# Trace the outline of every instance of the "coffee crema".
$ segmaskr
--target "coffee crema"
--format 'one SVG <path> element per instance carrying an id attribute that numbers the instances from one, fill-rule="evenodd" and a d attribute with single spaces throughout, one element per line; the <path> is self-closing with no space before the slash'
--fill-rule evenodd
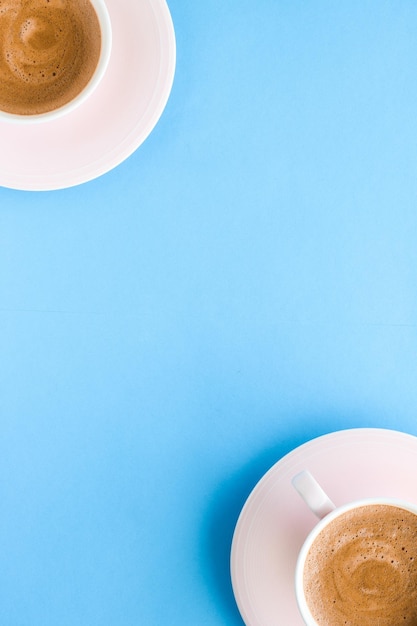
<path id="1" fill-rule="evenodd" d="M 378 504 L 361 506 L 342 514 L 326 526 L 314 541 L 307 556 L 304 571 L 304 591 L 307 603 L 317 624 L 331 626 L 417 626 L 417 515 L 396 506 Z"/>
<path id="2" fill-rule="evenodd" d="M 31 115 L 45 113 L 59 108 L 74 99 L 89 82 L 97 66 L 101 48 L 101 30 L 95 10 L 89 0 L 0 0 L 0 109 L 9 113 L 24 115 Z"/>

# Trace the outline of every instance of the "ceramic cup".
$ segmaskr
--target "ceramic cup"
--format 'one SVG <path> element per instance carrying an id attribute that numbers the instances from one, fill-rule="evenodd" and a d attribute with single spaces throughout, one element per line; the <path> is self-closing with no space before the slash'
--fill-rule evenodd
<path id="1" fill-rule="evenodd" d="M 85 85 L 65 103 L 53 104 L 49 111 L 29 113 L 10 112 L 5 105 L 0 106 L 0 122 L 8 122 L 16 124 L 25 124 L 50 121 L 69 113 L 86 101 L 96 89 L 105 74 L 110 59 L 112 44 L 112 30 L 110 17 L 104 0 L 88 0 L 98 21 L 98 27 L 95 31 L 98 41 L 95 65 L 92 69 Z M 20 57 L 25 56 L 27 51 L 28 57 L 32 55 L 33 60 L 24 59 L 21 66 L 14 65 L 11 69 L 13 74 L 23 75 L 28 83 L 28 76 L 34 76 L 36 71 L 46 81 L 48 77 L 42 73 L 43 51 L 37 58 L 32 48 L 37 48 L 35 28 L 39 28 L 39 37 L 44 36 L 44 41 L 48 36 L 52 41 L 52 46 L 47 42 L 47 46 L 53 47 L 63 31 L 64 38 L 67 34 L 63 28 L 54 27 L 57 33 L 53 33 L 53 29 L 42 17 L 42 10 L 60 12 L 68 1 L 70 8 L 73 0 L 45 0 L 44 8 L 37 0 L 27 3 L 21 3 L 21 11 L 26 11 L 19 23 L 15 26 L 7 15 L 3 27 L 0 21 L 0 31 L 9 29 L 10 33 L 6 32 L 5 37 L 17 37 L 20 41 L 24 36 L 25 29 L 29 32 L 31 27 L 35 34 L 32 41 L 25 42 L 26 48 L 20 53 Z M 61 65 L 51 76 L 63 75 L 67 72 L 65 55 L 58 52 L 56 56 L 61 59 L 57 65 Z M 0 82 L 0 93 L 3 88 L 4 77 Z M 74 20 L 69 19 L 68 24 L 74 23 Z M 33 71 L 28 63 L 33 63 Z M 40 89 L 46 89 L 41 84 Z M 11 68 L 6 67 L 6 72 Z M 48 27 L 52 34 L 48 33 Z M 0 20 L 5 17 L 0 16 Z"/>
<path id="2" fill-rule="evenodd" d="M 307 537 L 298 556 L 295 577 L 295 590 L 298 607 L 306 626 L 350 624 L 365 626 L 380 624 L 409 626 L 417 622 L 417 505 L 400 499 L 388 498 L 372 498 L 357 500 L 337 508 L 311 474 L 306 469 L 292 479 L 293 485 L 313 512 L 320 520 Z"/>

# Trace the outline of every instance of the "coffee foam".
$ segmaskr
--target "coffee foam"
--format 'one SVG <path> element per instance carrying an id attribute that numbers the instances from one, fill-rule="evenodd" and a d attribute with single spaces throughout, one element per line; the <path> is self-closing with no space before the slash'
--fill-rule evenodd
<path id="1" fill-rule="evenodd" d="M 324 626 L 417 626 L 417 515 L 397 507 L 389 505 L 368 505 L 348 512 L 335 519 L 319 534 L 308 553 L 304 573 L 304 591 L 309 608 L 317 623 Z"/>
<path id="2" fill-rule="evenodd" d="M 101 36 L 98 18 L 89 0 L 0 0 L 0 109 L 8 112 L 26 115 L 42 113 L 56 109 L 70 101 L 81 92 L 92 76 L 97 65 L 101 47 Z"/>

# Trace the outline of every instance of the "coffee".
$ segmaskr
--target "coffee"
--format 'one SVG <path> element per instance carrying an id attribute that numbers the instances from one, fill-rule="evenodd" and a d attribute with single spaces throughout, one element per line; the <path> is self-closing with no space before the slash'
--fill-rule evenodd
<path id="1" fill-rule="evenodd" d="M 318 535 L 309 550 L 304 569 L 304 593 L 309 608 L 317 623 L 326 626 L 417 626 L 417 515 L 397 506 L 382 504 L 371 504 L 358 507 L 344 513 L 330 522 Z"/>
<path id="2" fill-rule="evenodd" d="M 101 31 L 96 12 L 89 0 L 0 0 L 0 110 L 10 113 L 22 115 L 35 115 L 55 110 L 73 100 L 89 82 L 97 66 L 101 48 Z"/>

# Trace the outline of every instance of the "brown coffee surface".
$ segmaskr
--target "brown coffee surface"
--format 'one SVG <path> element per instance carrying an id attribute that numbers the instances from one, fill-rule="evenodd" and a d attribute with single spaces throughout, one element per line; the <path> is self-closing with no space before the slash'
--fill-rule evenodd
<path id="1" fill-rule="evenodd" d="M 25 115 L 38 114 L 54 110 L 66 104 L 79 94 L 89 81 L 97 65 L 101 48 L 101 31 L 96 13 L 89 0 L 0 0 L 0 109 L 6 112 Z"/>
<path id="2" fill-rule="evenodd" d="M 304 575 L 304 592 L 311 612 L 318 624 L 329 626 L 417 626 L 417 515 L 397 507 L 389 505 L 366 505 L 346 513 L 335 519 L 320 533 L 308 553 Z"/>

